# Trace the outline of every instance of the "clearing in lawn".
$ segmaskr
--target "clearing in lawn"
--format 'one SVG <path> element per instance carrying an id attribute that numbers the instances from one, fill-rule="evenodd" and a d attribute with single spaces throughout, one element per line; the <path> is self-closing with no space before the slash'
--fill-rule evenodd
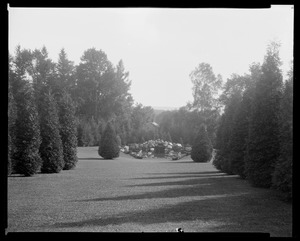
<path id="1" fill-rule="evenodd" d="M 61 172 L 57 174 L 37 174 L 32 177 L 26 177 L 15 175 L 8 177 L 8 232 L 28 231 L 49 232 L 81 232 L 175 232 L 176 228 L 182 227 L 185 232 L 266 232 L 274 236 L 292 236 L 292 205 L 280 200 L 277 191 L 251 187 L 247 181 L 241 179 L 234 175 L 228 175 L 218 171 L 209 163 L 195 163 L 189 157 L 176 161 L 161 158 L 157 159 L 136 159 L 121 153 L 119 158 L 112 160 L 104 160 L 98 156 L 97 147 L 78 148 L 79 160 L 75 169 Z"/>

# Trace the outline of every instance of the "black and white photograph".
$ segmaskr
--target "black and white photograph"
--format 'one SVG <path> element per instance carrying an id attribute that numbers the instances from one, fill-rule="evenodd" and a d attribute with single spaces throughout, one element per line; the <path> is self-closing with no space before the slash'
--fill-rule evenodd
<path id="1" fill-rule="evenodd" d="M 98 7 L 16 7 L 8 5 L 8 93 L 7 112 L 8 120 L 7 175 L 7 220 L 6 235 L 18 233 L 188 233 L 230 235 L 258 235 L 270 237 L 294 237 L 293 220 L 293 103 L 294 49 L 294 5 L 273 5 L 263 8 Z"/>

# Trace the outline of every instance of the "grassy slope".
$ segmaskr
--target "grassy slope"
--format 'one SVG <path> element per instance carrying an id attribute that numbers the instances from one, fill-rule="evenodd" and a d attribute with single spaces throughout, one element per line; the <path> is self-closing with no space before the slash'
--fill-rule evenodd
<path id="1" fill-rule="evenodd" d="M 8 231 L 46 231 L 51 232 L 64 231 L 137 232 L 157 232 L 174 231 L 179 227 L 184 228 L 185 232 L 247 232 L 251 231 L 268 232 L 273 236 L 292 236 L 292 209 L 291 204 L 280 201 L 275 191 L 250 187 L 247 181 L 219 172 L 209 163 L 194 163 L 188 157 L 177 161 L 172 161 L 165 159 L 146 159 L 138 160 L 121 154 L 120 158 L 113 160 L 102 160 L 97 153 L 97 148 L 78 148 L 78 154 L 79 160 L 76 169 L 62 172 L 58 174 L 38 174 L 32 177 L 23 177 L 13 176 L 8 178 Z"/>

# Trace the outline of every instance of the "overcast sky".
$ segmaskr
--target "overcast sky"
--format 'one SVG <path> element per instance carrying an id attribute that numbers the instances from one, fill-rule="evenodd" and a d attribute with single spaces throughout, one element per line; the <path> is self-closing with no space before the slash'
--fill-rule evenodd
<path id="1" fill-rule="evenodd" d="M 92 9 L 76 8 L 9 8 L 9 50 L 13 55 L 18 44 L 22 47 L 31 49 L 40 48 L 45 45 L 49 53 L 49 57 L 56 63 L 60 49 L 64 47 L 70 60 L 78 64 L 84 51 L 92 47 L 103 50 L 107 55 L 109 60 L 116 65 L 121 58 L 132 82 L 131 92 L 135 101 L 147 106 L 157 106 L 180 107 L 192 100 L 192 84 L 188 74 L 200 63 L 205 61 L 211 65 L 215 74 L 221 74 L 224 82 L 233 73 L 241 74 L 248 73 L 249 66 L 253 61 L 262 63 L 268 43 L 273 40 L 281 41 L 280 53 L 283 64 L 282 68 L 284 73 L 290 68 L 290 62 L 293 58 L 293 26 L 294 10 L 291 5 L 273 7 L 269 9 L 191 9 L 145 8 L 96 8 Z"/>

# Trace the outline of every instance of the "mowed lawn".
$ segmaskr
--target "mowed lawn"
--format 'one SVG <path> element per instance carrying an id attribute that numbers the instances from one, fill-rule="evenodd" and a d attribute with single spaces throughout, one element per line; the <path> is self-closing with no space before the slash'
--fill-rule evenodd
<path id="1" fill-rule="evenodd" d="M 267 232 L 274 236 L 292 236 L 292 204 L 281 201 L 277 191 L 251 187 L 248 182 L 232 175 L 227 175 L 216 170 L 211 163 L 194 163 L 189 157 L 176 161 L 165 159 L 134 159 L 127 155 L 122 154 L 116 160 L 103 160 L 98 156 L 97 147 L 78 148 L 79 161 L 75 170 L 63 171 L 57 174 L 37 174 L 32 177 L 23 177 L 15 175 L 8 178 L 8 232 L 36 232 L 81 232 L 174 232 L 176 228 L 182 227 L 185 232 Z"/>

